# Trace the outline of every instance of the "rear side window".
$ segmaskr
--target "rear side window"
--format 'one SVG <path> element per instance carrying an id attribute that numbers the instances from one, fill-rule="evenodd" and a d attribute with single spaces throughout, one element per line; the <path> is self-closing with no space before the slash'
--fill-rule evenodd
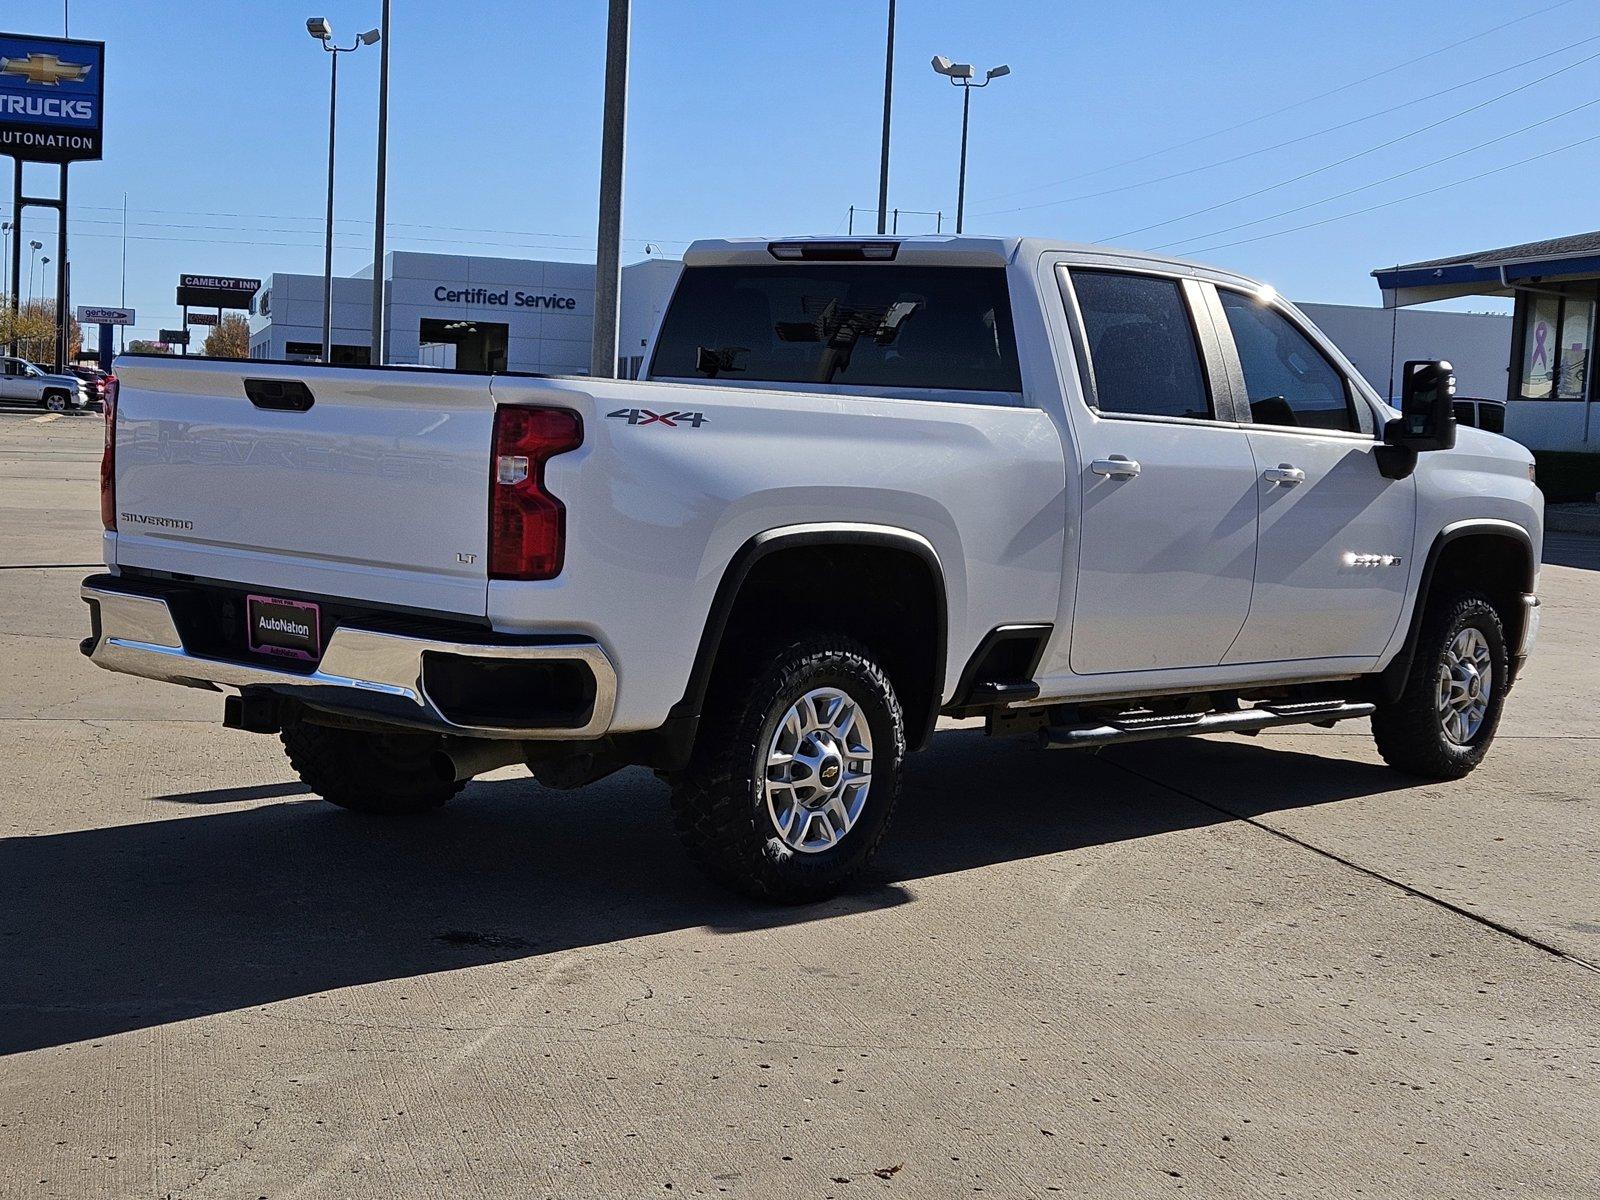
<path id="1" fill-rule="evenodd" d="M 1227 318 L 1241 365 L 1253 422 L 1322 430 L 1354 431 L 1359 428 L 1345 378 L 1324 356 L 1311 340 L 1278 311 L 1240 293 L 1219 288 L 1219 297 Z"/>
<path id="2" fill-rule="evenodd" d="M 1094 379 L 1096 407 L 1102 412 L 1207 419 L 1214 415 L 1189 311 L 1178 281 L 1168 278 L 1113 272 L 1072 270 L 1070 274 L 1083 322 Z"/>
<path id="3" fill-rule="evenodd" d="M 780 384 L 799 383 L 1021 393 L 1016 343 L 1003 268 L 901 266 L 894 264 L 754 264 L 688 268 L 684 273 L 661 328 L 650 372 L 652 378 L 721 379 Z"/>

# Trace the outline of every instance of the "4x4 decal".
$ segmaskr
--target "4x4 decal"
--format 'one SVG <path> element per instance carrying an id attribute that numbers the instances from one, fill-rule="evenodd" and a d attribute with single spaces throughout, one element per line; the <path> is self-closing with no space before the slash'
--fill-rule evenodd
<path id="1" fill-rule="evenodd" d="M 607 414 L 608 419 L 624 419 L 631 425 L 643 425 L 660 424 L 671 427 L 686 425 L 696 429 L 708 420 L 705 413 L 697 411 L 673 411 L 658 413 L 642 408 L 621 408 Z"/>

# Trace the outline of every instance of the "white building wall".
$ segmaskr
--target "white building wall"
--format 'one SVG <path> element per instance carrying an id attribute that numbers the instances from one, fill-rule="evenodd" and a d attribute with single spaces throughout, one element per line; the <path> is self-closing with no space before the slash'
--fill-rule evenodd
<path id="1" fill-rule="evenodd" d="M 1400 365 L 1409 360 L 1447 360 L 1454 366 L 1458 396 L 1505 399 L 1513 322 L 1509 315 L 1464 313 L 1410 308 L 1398 310 L 1358 306 L 1303 303 L 1297 305 L 1343 352 L 1381 396 L 1390 397 L 1391 361 L 1397 391 Z"/>

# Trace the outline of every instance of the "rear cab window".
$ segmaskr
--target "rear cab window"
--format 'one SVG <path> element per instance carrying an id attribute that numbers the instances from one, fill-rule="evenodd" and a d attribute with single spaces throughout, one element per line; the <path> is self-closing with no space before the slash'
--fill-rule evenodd
<path id="1" fill-rule="evenodd" d="M 1003 404 L 1019 403 L 1022 386 L 1005 268 L 884 264 L 752 264 L 686 268 L 661 326 L 649 374 L 651 378 L 763 385 L 837 385 L 856 390 L 899 389 L 953 393 L 939 398 Z"/>
<path id="2" fill-rule="evenodd" d="M 1092 405 L 1103 414 L 1214 420 L 1215 409 L 1188 305 L 1179 280 L 1170 277 L 1108 270 L 1072 268 L 1069 273 L 1081 318 L 1092 375 Z"/>

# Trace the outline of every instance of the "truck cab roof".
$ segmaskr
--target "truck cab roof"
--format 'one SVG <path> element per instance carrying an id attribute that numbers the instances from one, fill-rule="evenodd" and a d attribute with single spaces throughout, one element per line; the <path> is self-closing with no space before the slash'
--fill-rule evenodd
<path id="1" fill-rule="evenodd" d="M 1210 265 L 1137 250 L 1049 238 L 993 235 L 922 234 L 901 236 L 875 235 L 840 237 L 813 235 L 696 240 L 682 257 L 688 267 L 783 261 L 892 261 L 903 264 L 965 266 L 1003 266 L 1027 261 L 1046 253 L 1066 253 L 1088 261 L 1143 262 L 1173 270 L 1226 279 L 1257 288 L 1259 281 Z"/>

